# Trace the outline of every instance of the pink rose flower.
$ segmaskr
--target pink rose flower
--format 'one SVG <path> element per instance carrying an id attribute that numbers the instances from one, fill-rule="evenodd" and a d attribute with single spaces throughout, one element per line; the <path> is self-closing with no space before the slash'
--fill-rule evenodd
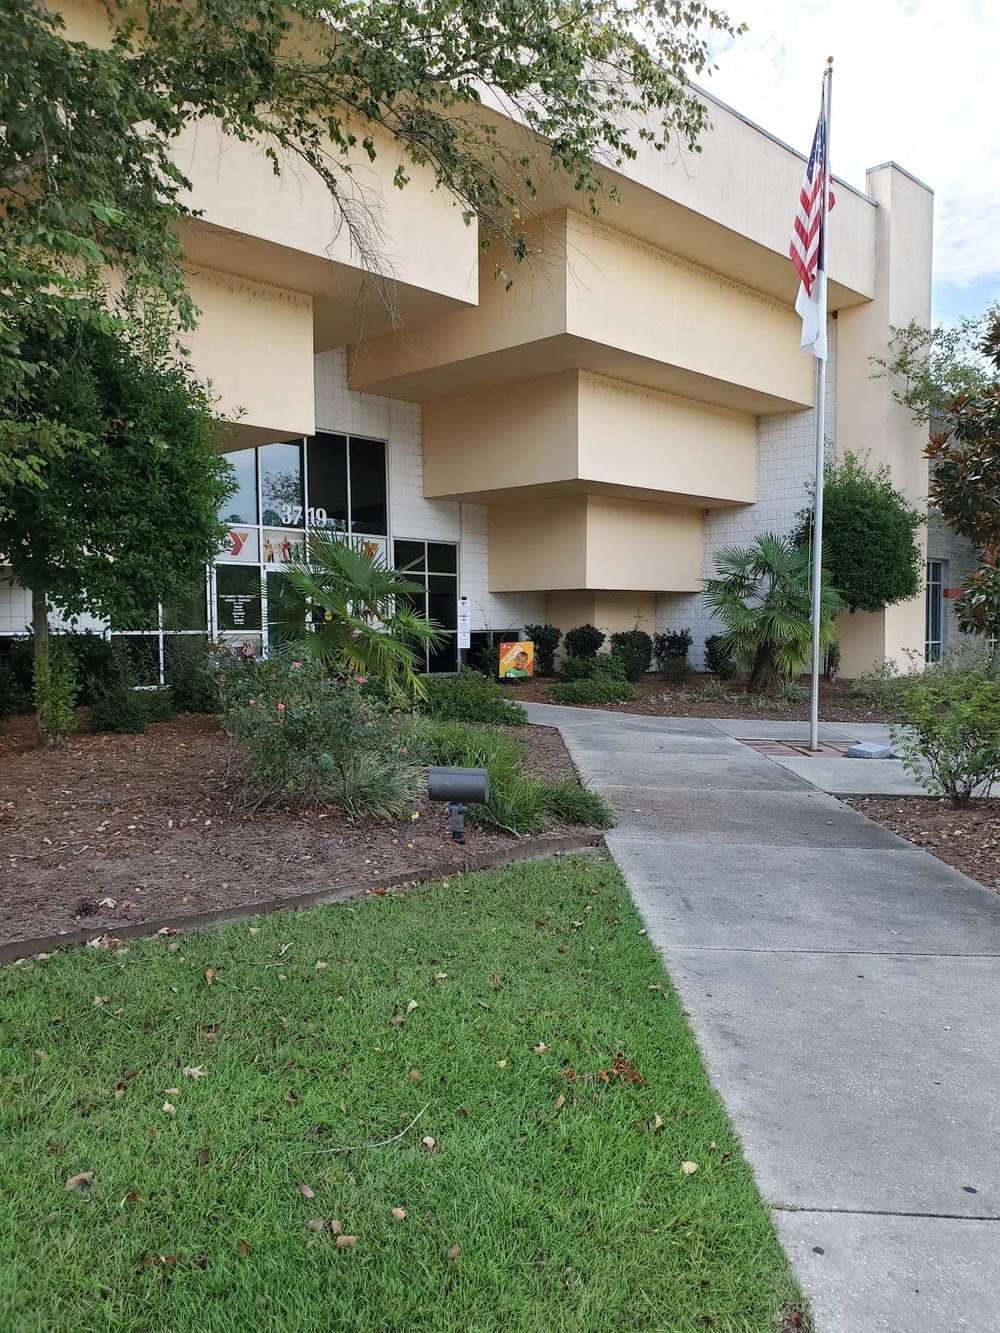
<path id="1" fill-rule="evenodd" d="M 285 706 L 286 707 L 284 703 L 279 703 L 277 704 L 277 708 L 280 712 L 281 711 L 285 710 Z"/>
<path id="2" fill-rule="evenodd" d="M 302 668 L 302 662 L 297 661 L 292 663 L 292 668 Z"/>
<path id="3" fill-rule="evenodd" d="M 357 683 L 361 683 L 362 684 L 367 683 L 367 678 L 363 676 L 358 676 L 356 679 Z"/>

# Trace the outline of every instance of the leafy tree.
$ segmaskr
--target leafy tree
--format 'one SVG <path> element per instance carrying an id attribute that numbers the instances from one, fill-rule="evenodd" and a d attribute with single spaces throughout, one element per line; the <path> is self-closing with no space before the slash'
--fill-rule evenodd
<path id="1" fill-rule="evenodd" d="M 892 485 L 887 466 L 872 472 L 856 454 L 847 451 L 839 463 L 828 461 L 825 469 L 823 515 L 823 563 L 830 581 L 850 611 L 879 612 L 887 606 L 915 597 L 921 589 L 922 555 L 914 536 L 926 518 L 908 503 L 905 496 Z M 796 546 L 811 546 L 813 531 L 813 512 L 811 508 L 800 511 L 792 540 Z"/>
<path id="2" fill-rule="evenodd" d="M 739 668 L 748 674 L 748 692 L 774 695 L 789 678 L 800 672 L 811 657 L 811 549 L 771 533 L 762 533 L 749 548 L 724 547 L 715 555 L 716 576 L 706 581 L 705 594 L 708 605 L 726 627 L 722 648 L 731 651 Z M 842 607 L 841 600 L 824 575 L 820 593 L 820 649 L 825 652 L 838 642 L 833 620 Z"/>
<path id="3" fill-rule="evenodd" d="M 30 405 L 15 402 L 7 407 L 15 427 L 42 419 L 73 422 L 79 444 L 48 461 L 41 487 L 30 479 L 8 484 L 0 494 L 0 545 L 19 584 L 31 589 L 36 678 L 47 681 L 49 645 L 48 618 L 54 604 L 72 616 L 87 614 L 119 623 L 138 623 L 158 601 L 185 593 L 204 577 L 204 567 L 219 550 L 224 530 L 216 515 L 231 490 L 231 468 L 214 449 L 214 424 L 208 392 L 161 346 L 133 347 L 117 333 L 81 319 L 54 335 L 44 326 L 24 335 L 19 354 L 28 366 L 48 366 L 47 374 L 38 378 Z M 40 745 L 58 744 L 61 728 L 54 725 L 55 709 L 43 708 L 38 715 Z"/>
<path id="4" fill-rule="evenodd" d="M 892 377 L 894 384 L 892 394 L 894 401 L 909 408 L 915 420 L 921 423 L 930 421 L 933 416 L 946 412 L 949 403 L 959 394 L 976 394 L 988 385 L 991 378 L 989 362 L 983 351 L 982 342 L 1000 309 L 992 306 L 983 316 L 966 318 L 951 326 L 938 326 L 928 329 L 914 320 L 904 327 L 891 327 L 890 354 L 885 358 L 873 357 L 871 362 L 876 368 L 874 378 Z"/>
<path id="5" fill-rule="evenodd" d="M 565 174 L 595 213 L 607 186 L 602 171 L 635 157 L 637 141 L 696 149 L 708 110 L 686 80 L 711 68 L 708 33 L 736 33 L 728 18 L 699 0 L 521 0 L 367 0 L 140 0 L 129 6 L 104 0 L 110 40 L 100 46 L 68 38 L 63 18 L 42 0 L 0 0 L 0 306 L 0 402 L 14 391 L 30 396 L 38 382 L 39 363 L 22 351 L 24 312 L 52 338 L 81 314 L 101 325 L 108 302 L 124 317 L 150 289 L 166 297 L 183 329 L 196 315 L 185 291 L 177 223 L 189 214 L 186 179 L 172 152 L 176 138 L 188 126 L 210 118 L 228 137 L 260 143 L 277 174 L 307 168 L 329 189 L 363 264 L 377 273 L 378 221 L 351 170 L 358 153 L 371 159 L 384 149 L 399 163 L 394 184 L 405 187 L 410 165 L 429 166 L 438 187 L 449 192 L 483 241 L 517 261 L 528 252 L 525 225 L 546 167 Z M 501 105 L 528 133 L 505 137 L 487 104 Z M 114 301 L 100 276 L 111 269 L 117 274 Z"/>
<path id="6" fill-rule="evenodd" d="M 308 540 L 308 561 L 283 566 L 273 594 L 269 586 L 269 599 L 275 631 L 301 655 L 336 672 L 373 678 L 390 698 L 398 700 L 425 696 L 419 676 L 423 661 L 423 649 L 440 641 L 438 627 L 415 609 L 409 599 L 425 591 L 421 585 L 412 582 L 401 572 L 385 567 L 363 541 L 326 538 L 313 533 Z"/>

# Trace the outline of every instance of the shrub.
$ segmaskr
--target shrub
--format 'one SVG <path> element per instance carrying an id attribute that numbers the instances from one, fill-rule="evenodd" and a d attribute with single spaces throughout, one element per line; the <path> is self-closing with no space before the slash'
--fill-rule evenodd
<path id="1" fill-rule="evenodd" d="M 668 683 L 679 684 L 685 684 L 691 677 L 693 670 L 686 657 L 680 656 L 664 658 L 661 663 L 661 674 L 664 681 Z"/>
<path id="2" fill-rule="evenodd" d="M 653 635 L 654 654 L 658 664 L 662 667 L 668 658 L 687 658 L 693 639 L 690 630 L 686 629 L 678 632 L 667 631 Z"/>
<path id="3" fill-rule="evenodd" d="M 624 665 L 626 678 L 634 683 L 640 680 L 643 674 L 649 670 L 653 653 L 653 640 L 649 634 L 637 628 L 630 631 L 613 633 L 611 637 L 611 656 L 619 658 Z"/>
<path id="4" fill-rule="evenodd" d="M 718 634 L 707 637 L 705 644 L 705 669 L 716 676 L 721 680 L 731 679 L 736 671 L 732 650 L 728 643 L 727 636 Z"/>
<path id="5" fill-rule="evenodd" d="M 895 713 L 901 705 L 907 678 L 901 675 L 895 663 L 890 659 L 855 678 L 852 683 L 851 692 L 853 698 L 860 700 L 877 709 L 891 713 Z"/>
<path id="6" fill-rule="evenodd" d="M 604 675 L 590 679 L 573 681 L 550 686 L 549 694 L 557 702 L 569 704 L 599 704 L 631 701 L 635 696 L 634 686 L 629 682 Z"/>
<path id="7" fill-rule="evenodd" d="M 147 723 L 160 723 L 170 721 L 176 713 L 172 692 L 169 688 L 158 687 L 151 689 L 146 689 L 137 692 L 140 700 L 142 709 Z"/>
<path id="8" fill-rule="evenodd" d="M 174 707 L 179 713 L 213 714 L 218 712 L 222 702 L 217 660 L 204 639 L 197 636 L 177 635 L 166 640 L 164 656 L 165 678 L 172 691 Z"/>
<path id="9" fill-rule="evenodd" d="M 566 653 L 579 658 L 590 658 L 595 656 L 604 644 L 606 635 L 591 624 L 587 624 L 570 630 L 565 634 L 564 643 Z"/>
<path id="10" fill-rule="evenodd" d="M 445 765 L 487 768 L 490 779 L 490 796 L 487 804 L 470 806 L 468 818 L 472 823 L 517 834 L 538 832 L 548 823 L 544 785 L 537 778 L 523 773 L 521 766 L 525 747 L 504 733 L 455 722 L 445 722 L 432 725 L 428 738 L 432 762 Z"/>
<path id="11" fill-rule="evenodd" d="M 909 679 L 901 689 L 898 711 L 902 726 L 890 727 L 891 740 L 908 772 L 931 793 L 944 793 L 956 808 L 964 807 L 977 792 L 985 793 L 1000 774 L 1000 683 L 981 670 L 962 674 L 931 669 L 922 676 Z"/>
<path id="12" fill-rule="evenodd" d="M 147 692 L 136 690 L 136 678 L 125 646 L 119 641 L 113 641 L 109 667 L 99 685 L 95 685 L 95 693 L 88 712 L 89 730 L 122 734 L 137 734 L 145 730 L 149 720 L 148 706 L 143 697 Z"/>
<path id="13" fill-rule="evenodd" d="M 98 696 L 106 685 L 114 681 L 116 670 L 114 645 L 110 639 L 91 630 L 58 635 L 58 642 L 64 646 L 72 662 L 77 685 L 76 703 L 88 707 Z"/>
<path id="14" fill-rule="evenodd" d="M 839 462 L 826 462 L 823 510 L 823 569 L 849 610 L 875 612 L 913 597 L 920 591 L 923 560 L 916 535 L 927 516 L 893 486 L 887 466 L 872 471 L 865 459 L 847 451 Z M 814 513 L 812 506 L 799 512 L 792 540 L 796 546 L 808 547 L 812 543 Z"/>
<path id="15" fill-rule="evenodd" d="M 583 658 L 570 654 L 565 654 L 561 660 L 559 673 L 561 681 L 568 682 L 589 679 L 592 671 L 594 659 Z"/>
<path id="16" fill-rule="evenodd" d="M 423 707 L 428 714 L 436 719 L 496 725 L 517 726 L 527 721 L 527 714 L 523 706 L 511 699 L 498 681 L 489 679 L 475 671 L 463 668 L 456 676 L 429 676 L 424 682 L 426 697 Z"/>
<path id="17" fill-rule="evenodd" d="M 293 662 L 280 655 L 226 677 L 222 725 L 243 749 L 242 790 L 235 803 L 249 809 L 272 803 L 295 806 L 338 804 L 353 820 L 367 815 L 386 817 L 402 814 L 418 796 L 423 782 L 413 725 L 410 715 L 391 712 L 377 697 L 352 680 L 331 680 L 315 665 Z"/>
<path id="18" fill-rule="evenodd" d="M 627 679 L 625 663 L 621 657 L 610 653 L 600 653 L 595 658 L 587 659 L 589 668 L 587 679 L 609 679 L 617 681 L 626 681 Z"/>
<path id="19" fill-rule="evenodd" d="M 543 799 L 546 810 L 555 819 L 563 823 L 598 828 L 612 828 L 615 823 L 613 814 L 603 799 L 597 794 L 586 789 L 573 777 L 560 784 L 546 787 Z"/>
<path id="20" fill-rule="evenodd" d="M 535 674 L 542 677 L 550 677 L 555 674 L 554 655 L 563 635 L 558 627 L 546 624 L 525 625 L 525 637 L 534 643 Z"/>

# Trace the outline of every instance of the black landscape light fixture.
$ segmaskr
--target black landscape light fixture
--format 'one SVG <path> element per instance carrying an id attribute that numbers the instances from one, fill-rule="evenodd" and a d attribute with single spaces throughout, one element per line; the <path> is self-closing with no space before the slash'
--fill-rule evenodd
<path id="1" fill-rule="evenodd" d="M 451 830 L 453 841 L 460 844 L 465 844 L 465 820 L 469 804 L 485 804 L 489 797 L 489 778 L 487 770 L 479 768 L 461 767 L 431 767 L 428 772 L 428 799 L 448 803 L 451 817 Z"/>

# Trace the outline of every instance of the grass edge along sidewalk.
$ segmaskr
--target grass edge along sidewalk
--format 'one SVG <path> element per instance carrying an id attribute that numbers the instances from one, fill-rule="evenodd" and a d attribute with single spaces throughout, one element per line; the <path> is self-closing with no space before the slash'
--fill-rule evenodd
<path id="1" fill-rule="evenodd" d="M 0 970 L 0 1326 L 15 1333 L 85 1329 L 227 1330 L 238 1327 L 390 1333 L 568 1333 L 572 1330 L 757 1333 L 805 1327 L 802 1299 L 720 1100 L 710 1087 L 680 1004 L 614 865 L 590 856 L 528 862 L 354 902 L 105 950 L 82 948 Z"/>

